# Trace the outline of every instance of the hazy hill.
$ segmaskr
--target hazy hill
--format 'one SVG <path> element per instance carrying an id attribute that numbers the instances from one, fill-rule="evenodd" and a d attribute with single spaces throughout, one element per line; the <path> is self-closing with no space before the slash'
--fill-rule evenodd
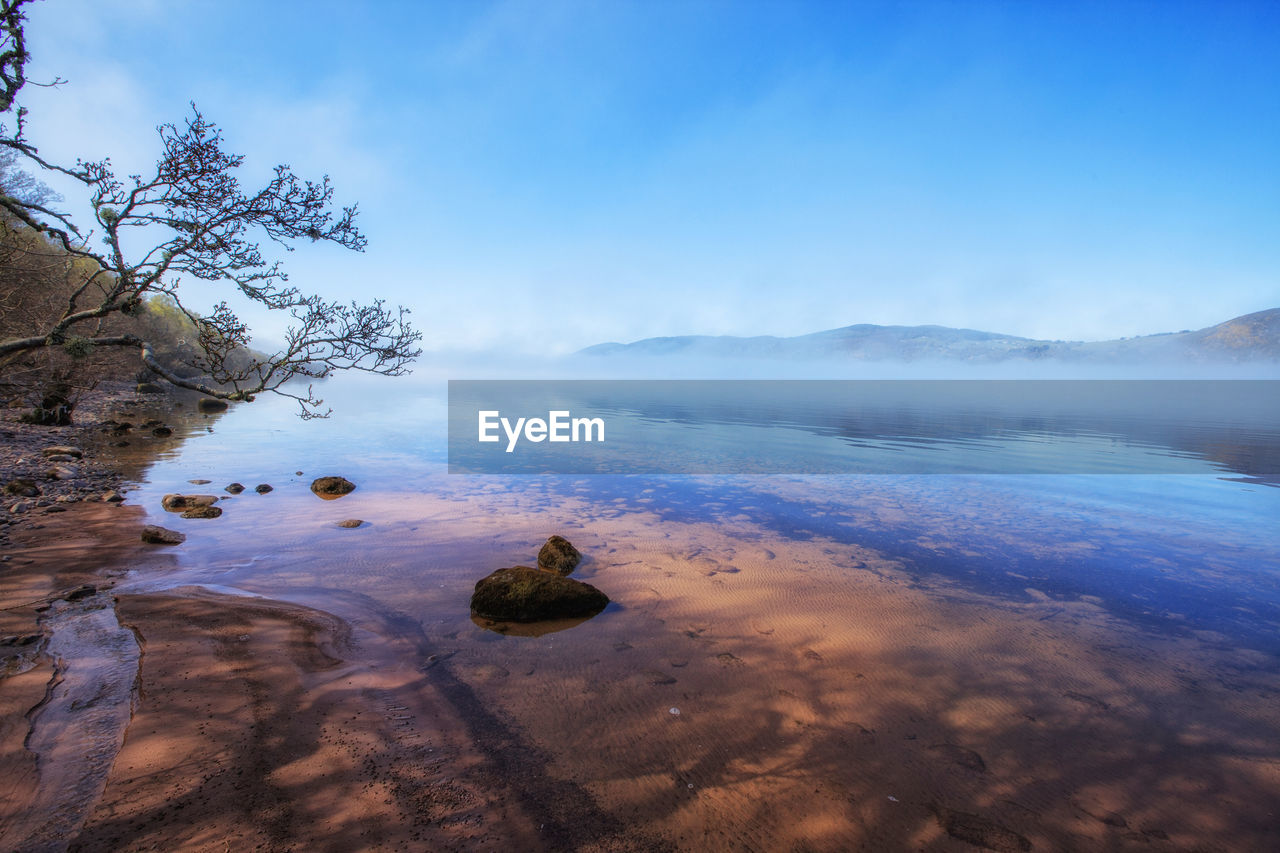
<path id="1" fill-rule="evenodd" d="M 916 326 L 887 326 L 860 324 L 794 337 L 679 336 L 650 338 L 627 344 L 603 343 L 579 351 L 584 355 L 674 356 L 804 359 L 846 358 L 860 360 L 926 360 L 1001 361 L 1011 359 L 1046 359 L 1099 362 L 1210 361 L 1280 361 L 1280 307 L 1238 317 L 1204 329 L 1095 342 L 1038 340 L 997 333 L 932 325 Z"/>

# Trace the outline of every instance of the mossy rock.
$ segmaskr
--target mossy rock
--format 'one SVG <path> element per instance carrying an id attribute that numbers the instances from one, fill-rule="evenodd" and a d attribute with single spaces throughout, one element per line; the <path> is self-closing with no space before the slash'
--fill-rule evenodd
<path id="1" fill-rule="evenodd" d="M 608 605 L 609 597 L 591 585 L 553 573 L 525 566 L 499 569 L 477 583 L 470 604 L 473 613 L 486 619 L 521 622 L 529 622 L 594 615 Z"/>
<path id="2" fill-rule="evenodd" d="M 214 495 L 199 495 L 165 494 L 162 499 L 162 505 L 165 510 L 172 512 L 184 512 L 192 509 L 212 506 L 218 501 L 218 497 Z"/>
<path id="3" fill-rule="evenodd" d="M 183 543 L 186 538 L 185 534 L 155 525 L 146 525 L 141 532 L 142 541 L 150 544 L 175 545 Z"/>
<path id="4" fill-rule="evenodd" d="M 334 499 L 348 494 L 356 489 L 355 485 L 341 476 L 326 476 L 315 479 L 310 486 L 312 492 L 325 499 Z"/>
<path id="5" fill-rule="evenodd" d="M 545 570 L 552 571 L 564 576 L 571 574 L 581 561 L 581 553 L 564 537 L 557 535 L 552 535 L 540 550 L 537 557 L 538 567 Z"/>
<path id="6" fill-rule="evenodd" d="M 41 490 L 32 479 L 18 478 L 10 481 L 6 484 L 4 490 L 5 494 L 22 497 L 36 497 L 42 494 Z"/>

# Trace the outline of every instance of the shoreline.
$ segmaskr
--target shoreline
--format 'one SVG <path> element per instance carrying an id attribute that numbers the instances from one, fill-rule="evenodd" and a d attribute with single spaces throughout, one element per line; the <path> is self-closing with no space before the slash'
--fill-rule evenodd
<path id="1" fill-rule="evenodd" d="M 127 494 L 131 467 L 139 463 L 116 452 L 102 431 L 122 415 L 184 402 L 180 395 L 144 398 L 122 387 L 86 406 L 86 422 L 64 428 L 1 423 L 0 483 L 44 470 L 43 447 L 70 444 L 84 451 L 75 478 L 39 481 L 41 497 L 5 500 L 0 583 L 0 649 L 4 662 L 0 708 L 0 846 L 17 850 L 223 849 L 396 850 L 419 848 L 465 851 L 513 844 L 525 849 L 664 850 L 601 814 L 576 785 L 547 776 L 547 759 L 486 708 L 467 686 L 433 663 L 420 628 L 387 623 L 377 631 L 362 630 L 330 612 L 284 601 L 194 587 L 120 594 L 115 584 L 132 569 L 161 572 L 174 564 L 171 547 L 142 543 L 145 510 L 115 498 Z M 37 727 L 72 724 L 45 741 L 76 740 L 75 719 L 86 711 L 54 708 L 57 691 L 78 662 L 49 655 L 51 611 L 75 606 L 111 610 L 139 647 L 130 710 L 108 770 L 88 801 L 71 801 L 45 777 L 56 777 L 68 788 L 68 769 L 38 755 L 32 745 Z"/>
<path id="2" fill-rule="evenodd" d="M 75 420 L 70 426 L 41 426 L 23 423 L 18 419 L 28 410 L 12 408 L 0 411 L 0 548 L 10 543 L 14 534 L 51 520 L 47 517 L 66 511 L 72 505 L 89 502 L 122 503 L 133 471 L 146 463 L 151 452 L 183 438 L 173 426 L 174 420 L 188 417 L 197 396 L 176 389 L 160 394 L 140 394 L 131 384 L 120 381 L 106 381 L 75 408 Z M 19 486 L 7 487 L 15 481 L 26 481 L 34 487 L 31 493 Z M 75 453 L 49 455 L 46 450 L 69 448 Z"/>
<path id="3" fill-rule="evenodd" d="M 69 836 L 53 835 L 36 816 L 49 796 L 30 740 L 58 676 L 58 664 L 35 650 L 30 668 L 5 678 L 0 703 L 0 845 L 17 850 L 140 850 L 151 849 L 384 850 L 564 849 L 608 851 L 673 849 L 601 812 L 585 790 L 547 772 L 548 758 L 493 712 L 462 681 L 435 665 L 422 632 L 393 625 L 372 632 L 325 611 L 289 602 L 192 586 L 157 592 L 115 593 L 114 581 L 132 566 L 164 571 L 164 552 L 139 540 L 142 512 L 105 504 L 72 507 L 47 526 L 80 533 L 51 545 L 29 529 L 0 585 L 6 630 L 25 617 L 40 634 L 43 614 L 87 582 L 109 599 L 120 624 L 136 637 L 140 652 L 131 713 L 117 754 L 91 803 Z M 32 598 L 39 588 L 55 590 Z"/>

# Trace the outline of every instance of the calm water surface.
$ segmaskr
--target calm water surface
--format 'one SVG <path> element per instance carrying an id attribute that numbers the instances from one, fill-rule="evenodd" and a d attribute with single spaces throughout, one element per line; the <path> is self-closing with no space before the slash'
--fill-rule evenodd
<path id="1" fill-rule="evenodd" d="M 300 422 L 289 400 L 266 398 L 197 423 L 188 439 L 152 466 L 129 500 L 147 507 L 155 522 L 182 529 L 190 538 L 178 557 L 195 576 L 230 585 L 249 583 L 260 591 L 288 596 L 290 587 L 339 588 L 355 583 L 350 566 L 363 566 L 359 587 L 396 606 L 411 602 L 421 619 L 455 621 L 464 616 L 470 584 L 493 567 L 531 560 L 537 542 L 469 552 L 463 564 L 437 568 L 427 553 L 410 565 L 394 565 L 407 544 L 440 551 L 454 539 L 478 536 L 499 543 L 514 510 L 546 514 L 546 524 L 584 523 L 554 511 L 564 501 L 613 518 L 639 511 L 675 524 L 733 519 L 778 542 L 819 538 L 877 549 L 919 573 L 940 575 L 982 591 L 1023 598 L 1029 586 L 1050 596 L 1099 598 L 1112 612 L 1170 631 L 1211 630 L 1251 648 L 1280 653 L 1280 480 L 1267 474 L 1280 445 L 1274 424 L 1217 422 L 1199 406 L 1199 428 L 1166 421 L 1135 428 L 1126 452 L 1154 459 L 1146 467 L 1194 473 L 1142 474 L 649 476 L 633 475 L 484 476 L 448 474 L 444 384 L 392 392 L 382 383 L 353 383 L 325 389 L 337 412 L 327 421 Z M 216 521 L 187 521 L 159 510 L 160 496 L 173 491 L 216 491 L 235 480 L 251 489 L 222 503 L 224 515 Z M 450 501 L 470 523 L 453 531 L 414 522 L 412 507 L 416 496 Z M 1036 420 L 1038 455 L 1080 453 L 1080 423 L 1055 434 L 1051 418 Z M 313 477 L 338 473 L 359 484 L 357 492 L 336 502 L 320 502 L 306 489 Z M 748 427 L 768 441 L 796 443 L 794 421 L 767 428 L 758 421 Z M 973 453 L 969 441 L 937 441 L 925 452 L 943 456 Z M 360 531 L 333 530 L 325 524 L 353 516 L 372 523 Z M 419 614 L 424 586 L 450 591 L 430 599 L 436 611 Z M 830 431 L 820 412 L 811 419 L 817 432 Z M 263 481 L 276 489 L 263 497 L 250 491 Z M 394 521 L 377 518 L 389 504 L 397 507 Z M 684 409 L 678 416 L 685 423 L 698 414 Z M 211 479 L 209 486 L 190 486 L 193 478 Z"/>
<path id="2" fill-rule="evenodd" d="M 169 552 L 178 568 L 134 571 L 125 587 L 162 589 L 193 584 L 283 598 L 340 614 L 361 631 L 411 637 L 426 678 L 494 715 L 623 825 L 650 829 L 685 850 L 912 848 L 939 833 L 937 805 L 982 814 L 1049 849 L 1123 849 L 1128 835 L 1170 840 L 1180 848 L 1274 848 L 1280 794 L 1280 491 L 1270 474 L 1275 424 L 1262 416 L 1240 423 L 1207 406 L 1176 418 L 1131 418 L 1120 430 L 1032 409 L 1022 429 L 992 433 L 980 412 L 899 410 L 858 436 L 823 409 L 782 420 L 700 411 L 630 414 L 656 428 L 710 433 L 745 460 L 757 449 L 861 454 L 893 444 L 939 468 L 987 449 L 1035 447 L 1034 458 L 1138 459 L 1140 474 L 461 475 L 448 473 L 445 383 L 350 383 L 324 388 L 336 411 L 331 421 L 299 423 L 289 401 L 267 399 L 189 424 L 187 438 L 150 466 L 128 499 L 189 539 Z M 471 620 L 467 603 L 475 581 L 498 567 L 529 563 L 552 532 L 567 535 L 586 555 L 576 574 L 609 594 L 614 603 L 590 621 L 540 636 L 503 635 Z M 214 520 L 184 520 L 159 508 L 165 492 L 216 492 L 234 480 L 248 487 Z M 976 423 L 983 436 L 901 442 L 902 425 Z M 313 478 L 333 473 L 359 485 L 350 496 L 323 502 L 307 489 Z M 353 517 L 366 523 L 354 530 L 333 524 Z"/>

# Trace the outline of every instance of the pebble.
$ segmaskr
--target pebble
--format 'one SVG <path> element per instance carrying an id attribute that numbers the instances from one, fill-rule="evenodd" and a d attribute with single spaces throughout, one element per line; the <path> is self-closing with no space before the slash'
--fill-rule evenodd
<path id="1" fill-rule="evenodd" d="M 38 507 L 61 512 L 71 504 L 86 500 L 103 501 L 118 487 L 119 477 L 110 454 L 103 460 L 94 458 L 93 449 L 117 441 L 130 425 L 120 422 L 121 407 L 133 393 L 134 384 L 107 379 L 91 394 L 82 399 L 75 412 L 76 421 L 72 426 L 32 429 L 16 423 L 17 410 L 0 412 L 0 486 L 17 479 L 35 480 L 43 493 L 41 502 L 11 499 L 18 496 L 4 495 L 8 502 L 0 504 L 0 550 L 9 545 L 11 532 L 16 527 L 38 528 L 32 522 L 43 515 L 30 513 Z M 99 434 L 116 436 L 105 442 Z"/>

